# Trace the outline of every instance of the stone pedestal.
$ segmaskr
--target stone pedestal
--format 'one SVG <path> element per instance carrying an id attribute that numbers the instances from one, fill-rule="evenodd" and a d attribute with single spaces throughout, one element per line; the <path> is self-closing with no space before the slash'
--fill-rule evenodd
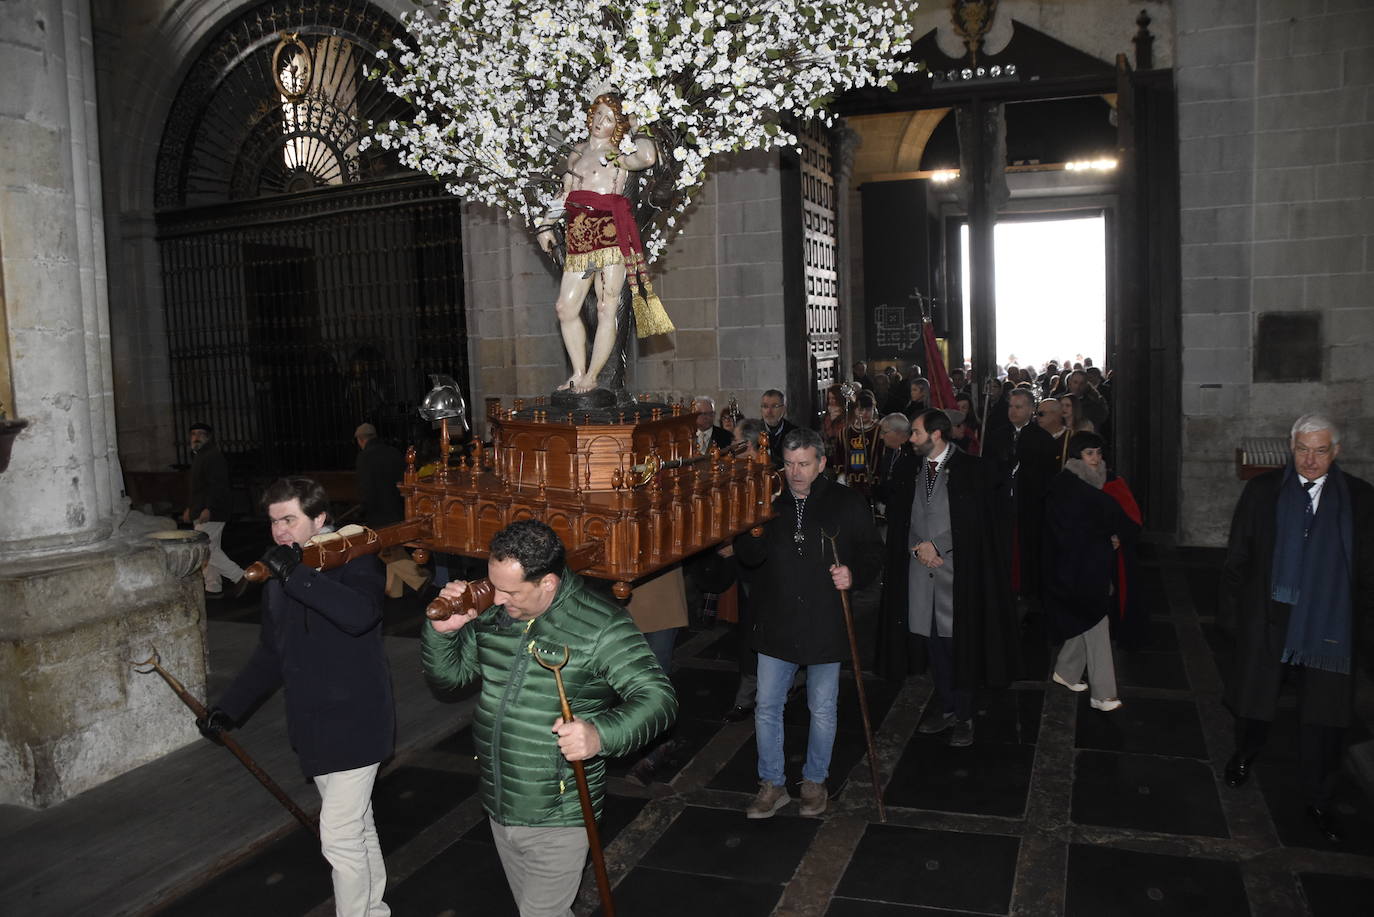
<path id="1" fill-rule="evenodd" d="M 127 526 L 96 550 L 0 566 L 0 606 L 13 611 L 0 617 L 0 694 L 7 698 L 0 710 L 0 803 L 45 808 L 199 738 L 190 713 L 157 674 L 139 674 L 129 662 L 147 659 L 156 648 L 166 669 L 180 679 L 194 695 L 204 698 L 206 676 L 205 619 L 200 568 L 208 554 L 208 539 L 203 533 L 170 531 L 154 539 L 136 527 Z"/>

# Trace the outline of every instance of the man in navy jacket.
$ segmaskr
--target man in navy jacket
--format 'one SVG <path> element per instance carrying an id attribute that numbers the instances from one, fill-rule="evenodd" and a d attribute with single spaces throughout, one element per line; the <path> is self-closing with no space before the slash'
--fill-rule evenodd
<path id="1" fill-rule="evenodd" d="M 395 729 L 394 702 L 381 634 L 384 570 L 376 556 L 360 557 L 336 569 L 320 572 L 301 564 L 301 545 L 328 531 L 328 496 L 318 483 L 305 477 L 274 481 L 262 496 L 276 544 L 261 559 L 273 576 L 264 589 L 261 640 L 252 657 L 200 726 L 207 739 L 241 722 L 259 700 L 284 686 L 289 736 L 306 775 L 312 778 L 321 796 L 320 829 L 323 854 L 331 865 L 337 915 L 383 917 L 391 912 L 383 900 L 386 876 L 372 814 L 371 795 L 380 762 L 392 755 Z"/>

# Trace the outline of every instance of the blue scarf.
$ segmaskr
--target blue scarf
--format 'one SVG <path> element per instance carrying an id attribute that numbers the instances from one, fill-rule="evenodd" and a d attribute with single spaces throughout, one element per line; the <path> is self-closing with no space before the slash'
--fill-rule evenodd
<path id="1" fill-rule="evenodd" d="M 1300 482 L 1293 463 L 1287 465 L 1279 490 L 1276 512 L 1276 535 L 1272 575 L 1272 600 L 1292 606 L 1282 661 L 1349 675 L 1351 667 L 1353 555 L 1353 524 L 1349 491 L 1342 472 L 1333 462 L 1324 484 L 1318 510 L 1305 536 L 1305 515 L 1309 497 Z"/>

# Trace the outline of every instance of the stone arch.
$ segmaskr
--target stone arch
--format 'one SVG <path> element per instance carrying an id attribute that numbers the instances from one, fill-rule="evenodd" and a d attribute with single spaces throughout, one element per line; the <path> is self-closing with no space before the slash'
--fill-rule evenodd
<path id="1" fill-rule="evenodd" d="M 162 264 L 154 227 L 156 163 L 166 121 L 181 85 L 205 49 L 225 27 L 264 0 L 154 0 L 135 12 L 126 4 L 95 4 L 96 64 L 101 86 L 102 166 L 109 274 L 111 331 L 120 456 L 128 470 L 161 470 L 174 458 L 181 433 L 175 429 L 161 276 Z M 405 0 L 368 0 L 370 6 L 395 19 L 415 8 Z"/>

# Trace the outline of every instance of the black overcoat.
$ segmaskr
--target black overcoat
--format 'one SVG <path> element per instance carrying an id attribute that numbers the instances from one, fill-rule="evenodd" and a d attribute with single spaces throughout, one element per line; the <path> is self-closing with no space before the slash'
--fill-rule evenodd
<path id="1" fill-rule="evenodd" d="M 401 482 L 405 468 L 405 461 L 399 450 L 388 444 L 374 438 L 357 454 L 355 472 L 366 524 L 376 527 L 392 524 L 404 520 L 404 503 L 397 486 Z"/>
<path id="2" fill-rule="evenodd" d="M 391 756 L 394 747 L 395 715 L 390 675 L 384 651 L 381 623 L 385 580 L 383 566 L 375 556 L 363 556 L 333 570 L 318 572 L 300 563 L 284 582 L 274 577 L 263 588 L 261 638 L 253 655 L 217 705 L 238 722 L 259 700 L 284 686 L 289 737 L 307 777 L 375 764 Z"/>
<path id="3" fill-rule="evenodd" d="M 1276 712 L 1283 665 L 1280 660 L 1286 639 L 1290 606 L 1272 601 L 1272 562 L 1276 538 L 1276 513 L 1279 490 L 1286 469 L 1275 469 L 1251 479 L 1244 489 L 1233 514 L 1220 591 L 1219 625 L 1235 632 L 1235 650 L 1232 674 L 1227 683 L 1224 701 L 1234 714 L 1246 718 L 1273 721 Z M 1352 588 L 1352 652 L 1359 654 L 1362 627 L 1374 612 L 1374 487 L 1364 480 L 1344 474 L 1351 499 L 1355 559 Z M 1320 672 L 1307 685 L 1301 716 L 1302 722 L 1343 728 L 1349 724 L 1353 711 L 1355 678 Z M 1330 473 L 1345 474 L 1334 463 Z M 1357 671 L 1358 656 L 1352 660 L 1352 672 Z"/>
<path id="4" fill-rule="evenodd" d="M 995 480 L 988 476 L 982 460 L 957 450 L 947 460 L 948 484 L 954 560 L 954 623 L 955 687 L 961 689 L 1006 685 L 1019 676 L 1019 629 L 1005 571 L 1006 558 L 999 548 L 992 508 Z M 921 486 L 919 461 L 907 463 L 908 470 L 891 482 L 878 665 L 880 673 L 889 678 L 903 679 L 912 669 L 923 670 L 925 659 L 909 659 L 908 598 L 909 553 L 907 546 L 911 508 Z"/>
<path id="5" fill-rule="evenodd" d="M 1012 550 L 1013 522 L 1019 535 L 1021 594 L 1038 597 L 1040 588 L 1042 531 L 1045 497 L 1050 481 L 1058 471 L 1058 444 L 1051 435 L 1034 423 L 1027 423 L 1017 438 L 1010 424 L 990 431 L 982 449 L 983 459 L 992 463 L 992 470 L 998 481 L 998 504 L 995 510 L 1006 551 Z"/>
<path id="6" fill-rule="evenodd" d="M 874 581 L 882 569 L 883 547 L 866 500 L 859 492 L 821 476 L 814 481 L 804 507 L 801 546 L 795 542 L 796 502 L 787 486 L 773 502 L 774 518 L 765 523 L 762 537 L 744 534 L 735 538 L 735 557 L 748 572 L 750 609 L 753 619 L 751 645 L 756 652 L 801 665 L 840 662 L 851 658 L 840 593 L 834 586 L 829 569 L 833 562 L 830 544 L 820 533 L 838 534 L 837 541 L 840 562 L 850 568 L 855 591 Z"/>
<path id="7" fill-rule="evenodd" d="M 1045 507 L 1043 558 L 1043 600 L 1051 635 L 1056 640 L 1067 640 L 1093 627 L 1111 610 L 1117 570 L 1117 555 L 1110 539 L 1115 534 L 1123 543 L 1130 543 L 1138 536 L 1139 527 L 1110 495 L 1082 480 L 1070 470 L 1063 470 L 1053 478 L 1049 487 Z"/>

